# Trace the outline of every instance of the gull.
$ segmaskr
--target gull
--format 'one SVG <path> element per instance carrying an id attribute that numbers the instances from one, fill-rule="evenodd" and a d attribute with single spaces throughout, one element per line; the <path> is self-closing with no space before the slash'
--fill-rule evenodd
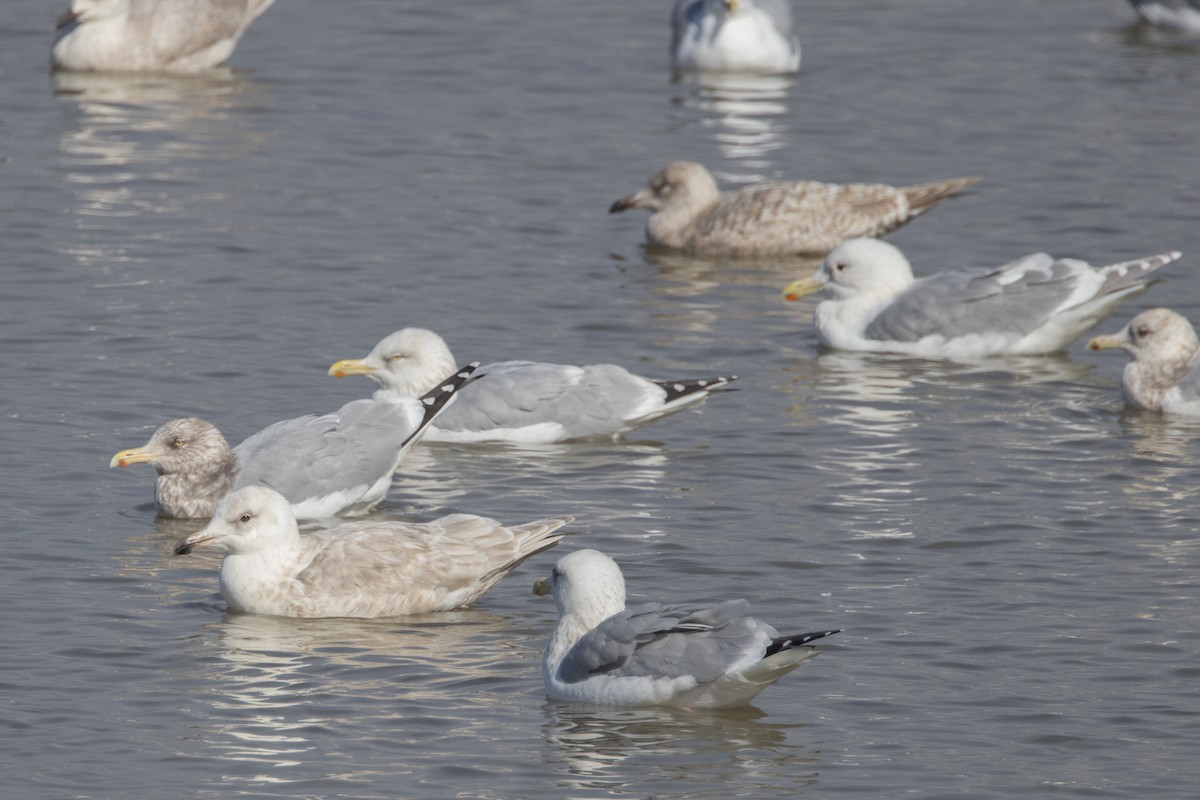
<path id="1" fill-rule="evenodd" d="M 1190 32 L 1200 33 L 1200 0 L 1130 0 L 1131 4 L 1141 17 L 1151 23 L 1165 27 L 1175 28 Z"/>
<path id="2" fill-rule="evenodd" d="M 796 73 L 800 68 L 801 51 L 788 0 L 678 0 L 673 9 L 671 55 L 673 68 L 678 72 L 726 72 L 767 75 Z"/>
<path id="3" fill-rule="evenodd" d="M 52 62 L 55 69 L 79 71 L 196 73 L 224 63 L 231 55 L 238 41 L 250 24 L 272 4 L 275 0 L 71 0 L 69 7 L 59 20 L 52 50 Z"/>
<path id="4" fill-rule="evenodd" d="M 732 600 L 713 605 L 688 604 L 674 605 L 645 604 L 626 609 L 624 577 L 615 561 L 599 551 L 585 548 L 558 560 L 550 577 L 535 583 L 535 594 L 553 594 L 560 618 L 543 655 L 543 673 L 547 694 L 553 700 L 628 706 L 662 705 L 719 708 L 748 704 L 759 692 L 819 653 L 810 643 L 840 631 L 832 630 L 781 637 L 772 626 L 748 616 L 746 600 Z"/>
<path id="5" fill-rule="evenodd" d="M 1164 308 L 1154 308 L 1137 314 L 1123 330 L 1113 334 L 1093 337 L 1088 343 L 1089 348 L 1095 350 L 1118 348 L 1125 350 L 1133 358 L 1123 370 L 1122 387 L 1127 404 L 1140 408 L 1193 416 L 1200 415 L 1200 341 L 1191 323 L 1177 312 Z"/>
<path id="6" fill-rule="evenodd" d="M 220 503 L 207 527 L 182 539 L 175 547 L 176 555 L 186 555 L 198 548 L 213 547 L 226 553 L 220 569 L 220 591 L 232 612 L 296 617 L 347 617 L 370 618 L 453 610 L 470 605 L 528 557 L 555 545 L 563 535 L 553 533 L 574 519 L 569 516 L 552 517 L 509 528 L 492 519 L 466 514 L 454 514 L 423 524 L 392 521 L 354 521 L 301 536 L 286 497 L 265 486 L 248 486 L 231 493 Z"/>
<path id="7" fill-rule="evenodd" d="M 1096 268 L 1083 261 L 1035 253 L 997 268 L 956 269 L 915 280 L 909 262 L 897 247 L 874 239 L 854 239 L 836 248 L 813 275 L 794 281 L 783 290 L 788 301 L 822 290 L 831 297 L 818 304 L 813 316 L 819 342 L 835 349 L 973 358 L 986 356 L 1047 354 L 1065 349 L 1074 339 L 1113 310 L 1121 302 L 1148 289 L 1148 274 L 1180 257 L 1177 251 Z"/>
<path id="8" fill-rule="evenodd" d="M 575 366 L 525 361 L 508 361 L 481 366 L 478 374 L 487 378 L 464 388 L 458 400 L 423 437 L 428 442 L 472 442 L 548 443 L 591 437 L 615 437 L 645 423 L 703 401 L 713 391 L 725 388 L 736 376 L 658 382 L 632 374 L 620 366 L 610 364 Z M 353 375 L 367 376 L 381 387 L 373 397 L 409 397 L 422 393 L 455 359 L 442 336 L 422 328 L 403 328 L 382 339 L 365 358 L 337 361 L 327 372 L 337 378 Z"/>
<path id="9" fill-rule="evenodd" d="M 318 518 L 336 515 L 366 513 L 383 499 L 391 485 L 392 476 L 407 453 L 477 367 L 472 363 L 441 382 L 420 398 L 363 399 L 349 402 L 335 412 L 280 421 L 264 429 L 231 449 L 215 425 L 196 417 L 177 419 L 162 425 L 144 446 L 119 452 L 109 461 L 112 468 L 147 462 L 156 468 L 155 503 L 159 516 L 174 518 L 203 518 L 211 516 L 216 505 L 228 492 L 249 485 L 268 485 L 282 494 L 292 505 L 292 513 L 299 518 Z"/>
<path id="10" fill-rule="evenodd" d="M 937 206 L 976 181 L 978 177 L 964 177 L 905 187 L 863 183 L 831 184 L 812 181 L 773 182 L 754 185 L 736 191 L 721 193 L 709 171 L 698 162 L 672 161 L 653 176 L 645 188 L 612 204 L 610 214 L 633 208 L 646 208 L 652 212 L 645 229 L 649 244 L 683 251 L 690 255 L 742 257 L 763 256 L 823 255 L 848 238 L 883 235 Z"/>

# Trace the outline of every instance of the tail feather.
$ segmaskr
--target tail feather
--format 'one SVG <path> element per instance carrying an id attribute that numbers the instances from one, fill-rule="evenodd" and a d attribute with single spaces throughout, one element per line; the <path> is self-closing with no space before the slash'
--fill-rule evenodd
<path id="1" fill-rule="evenodd" d="M 529 558 L 556 545 L 568 532 L 556 533 L 560 528 L 573 522 L 575 518 L 569 515 L 563 515 L 514 526 L 510 529 L 517 535 L 519 542 L 519 555 L 511 561 L 491 571 L 480 579 L 480 584 L 486 584 L 490 581 L 496 580 L 514 569 Z"/>
<path id="2" fill-rule="evenodd" d="M 729 383 L 739 378 L 735 375 L 696 379 L 692 379 L 673 381 L 655 381 L 666 393 L 665 404 L 670 404 L 680 399 L 700 393 L 704 394 L 727 387 Z"/>
<path id="3" fill-rule="evenodd" d="M 915 216 L 932 209 L 959 193 L 967 187 L 980 180 L 979 176 L 970 176 L 944 180 L 906 187 L 902 190 L 909 203 L 911 216 Z"/>
<path id="4" fill-rule="evenodd" d="M 1180 258 L 1183 253 L 1174 251 L 1104 266 L 1099 268 L 1105 279 L 1095 296 L 1099 297 L 1137 285 L 1146 279 L 1148 274 Z M 1150 283 L 1146 283 L 1143 288 L 1147 288 Z"/>

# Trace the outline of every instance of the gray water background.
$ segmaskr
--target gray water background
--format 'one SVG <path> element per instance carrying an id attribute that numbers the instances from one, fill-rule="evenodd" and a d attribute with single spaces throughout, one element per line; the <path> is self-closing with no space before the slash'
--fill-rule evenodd
<path id="1" fill-rule="evenodd" d="M 716 263 L 648 254 L 641 245 L 643 217 L 605 212 L 670 158 L 701 160 L 728 186 L 774 177 L 909 183 L 978 173 L 978 188 L 891 236 L 923 273 L 960 265 L 998 264 L 1039 249 L 1104 263 L 1177 248 L 1186 256 L 1102 328 L 1115 329 L 1139 309 L 1165 304 L 1200 320 L 1200 43 L 1138 27 L 1120 0 L 796 2 L 805 63 L 797 80 L 719 89 L 669 81 L 665 1 L 452 3 L 280 0 L 247 34 L 226 72 L 199 79 L 51 77 L 46 59 L 58 3 L 9 0 L 0 9 L 0 343 L 4 358 L 3 554 L 0 575 L 0 769 L 6 798 L 319 797 L 359 798 L 1194 797 L 1200 762 L 1197 423 L 1123 411 L 1117 387 L 1123 356 L 1073 347 L 1063 357 L 960 363 L 820 352 L 809 324 L 812 303 L 782 304 L 777 293 L 803 266 Z M 405 464 L 379 517 L 420 520 L 460 510 L 517 522 L 564 512 L 578 516 L 576 539 L 526 563 L 472 610 L 407 620 L 317 622 L 227 615 L 216 591 L 216 557 L 173 558 L 169 545 L 196 524 L 154 521 L 150 469 L 107 470 L 108 458 L 175 416 L 204 415 L 236 441 L 277 419 L 332 409 L 372 387 L 323 373 L 405 324 L 438 329 L 462 358 L 614 362 L 658 378 L 739 373 L 741 390 L 638 431 L 627 440 L 524 449 L 424 446 Z M 757 615 L 788 631 L 843 627 L 824 654 L 738 712 L 576 709 L 544 700 L 538 659 L 555 611 L 528 591 L 558 555 L 580 546 L 601 548 L 623 563 L 633 601 L 750 598 Z"/>

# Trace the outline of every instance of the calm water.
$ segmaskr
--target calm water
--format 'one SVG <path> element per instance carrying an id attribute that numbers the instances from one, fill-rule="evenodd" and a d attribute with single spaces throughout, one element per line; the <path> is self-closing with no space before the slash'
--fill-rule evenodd
<path id="1" fill-rule="evenodd" d="M 310 797 L 376 798 L 1193 797 L 1200 751 L 1199 424 L 1122 411 L 1116 388 L 1123 357 L 1073 348 L 1064 357 L 960 364 L 818 352 L 805 305 L 783 305 L 777 291 L 801 265 L 734 265 L 651 256 L 640 247 L 643 218 L 604 212 L 671 157 L 704 161 L 729 185 L 773 176 L 906 183 L 978 173 L 979 188 L 891 237 L 924 272 L 967 263 L 997 264 L 1038 249 L 1104 262 L 1180 248 L 1165 282 L 1121 309 L 1106 330 L 1143 308 L 1165 304 L 1200 319 L 1200 44 L 1138 30 L 1121 0 L 1011 0 L 992 4 L 907 0 L 797 2 L 806 68 L 796 81 L 719 87 L 671 84 L 665 69 L 667 3 L 448 3 L 282 0 L 251 29 L 226 72 L 199 79 L 52 78 L 45 67 L 57 2 L 8 0 L 0 12 L 0 219 L 5 263 L 0 336 L 6 355 L 2 663 L 0 770 L 9 798 Z M 538 662 L 554 609 L 528 592 L 556 554 L 532 559 L 473 610 L 406 621 L 311 621 L 227 616 L 217 593 L 215 557 L 172 558 L 169 544 L 193 525 L 153 520 L 150 469 L 107 470 L 107 459 L 171 417 L 203 414 L 236 441 L 276 419 L 331 409 L 371 387 L 323 375 L 404 324 L 442 331 L 461 358 L 614 361 L 661 378 L 738 372 L 742 389 L 616 442 L 531 449 L 420 447 L 379 515 L 419 520 L 458 510 L 519 522 L 563 511 L 578 516 L 576 541 L 618 557 L 637 601 L 749 597 L 758 615 L 788 630 L 845 627 L 825 654 L 739 712 L 716 714 L 569 708 L 544 700 Z"/>

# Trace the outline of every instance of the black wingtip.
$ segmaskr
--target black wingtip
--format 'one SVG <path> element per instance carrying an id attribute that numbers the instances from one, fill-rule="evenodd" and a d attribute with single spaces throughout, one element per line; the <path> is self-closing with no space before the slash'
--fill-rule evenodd
<path id="1" fill-rule="evenodd" d="M 423 432 L 450 403 L 462 387 L 472 380 L 473 373 L 479 366 L 479 362 L 475 361 L 459 368 L 455 373 L 439 383 L 436 387 L 420 397 L 420 401 L 425 407 L 424 416 L 420 424 L 410 437 L 406 440 L 406 444 L 414 438 L 420 436 Z"/>
<path id="2" fill-rule="evenodd" d="M 669 403 L 684 397 L 699 394 L 704 394 L 728 388 L 733 389 L 727 385 L 739 379 L 737 375 L 719 376 L 706 378 L 671 381 L 655 381 L 667 394 L 665 402 Z"/>
<path id="3" fill-rule="evenodd" d="M 806 633 L 775 638 L 768 647 L 764 657 L 768 657 L 776 653 L 797 647 L 808 645 L 817 640 L 843 631 L 840 629 L 832 630 Z"/>

